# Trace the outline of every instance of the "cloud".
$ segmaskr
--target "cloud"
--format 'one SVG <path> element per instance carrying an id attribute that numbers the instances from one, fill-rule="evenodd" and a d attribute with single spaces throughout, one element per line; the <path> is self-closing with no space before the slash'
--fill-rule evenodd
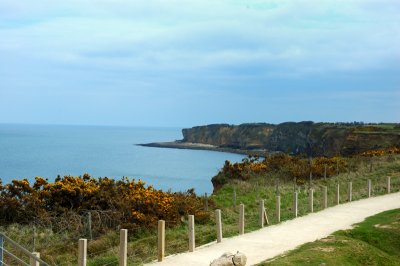
<path id="1" fill-rule="evenodd" d="M 67 95 L 71 100 L 82 93 L 103 102 L 109 97 L 116 101 L 133 97 L 136 104 L 153 101 L 159 94 L 166 98 L 160 104 L 175 101 L 170 95 L 181 95 L 188 105 L 178 105 L 185 109 L 200 95 L 214 95 L 218 98 L 231 99 L 236 103 L 245 98 L 250 102 L 255 98 L 264 99 L 283 91 L 288 92 L 294 89 L 308 91 L 342 92 L 351 89 L 356 95 L 363 87 L 371 91 L 400 89 L 396 71 L 400 66 L 400 3 L 396 0 L 375 1 L 369 0 L 329 0 L 325 1 L 311 0 L 243 0 L 199 1 L 158 0 L 136 1 L 115 0 L 25 1 L 2 0 L 0 4 L 0 72 L 2 78 L 0 91 L 6 97 L 13 91 L 37 91 L 46 95 L 50 99 L 57 98 L 56 94 Z"/>
<path id="2" fill-rule="evenodd" d="M 23 20 L 28 22 L 25 26 L 3 26 L 0 33 L 6 41 L 0 46 L 4 52 L 11 51 L 32 57 L 74 65 L 99 63 L 105 67 L 128 67 L 147 68 L 158 67 L 183 69 L 190 68 L 219 68 L 225 59 L 227 64 L 239 64 L 253 61 L 256 65 L 261 61 L 274 64 L 284 72 L 288 70 L 300 73 L 304 69 L 317 69 L 321 71 L 344 70 L 355 70 L 381 67 L 382 61 L 400 56 L 400 31 L 397 26 L 400 20 L 397 16 L 378 13 L 371 9 L 372 3 L 361 5 L 359 1 L 341 1 L 340 6 L 334 1 L 319 2 L 313 1 L 266 1 L 268 9 L 262 8 L 264 2 L 256 1 L 236 1 L 234 6 L 227 1 L 211 4 L 204 1 L 191 1 L 183 3 L 179 1 L 82 1 L 68 1 L 61 5 L 48 1 L 41 1 L 36 5 L 21 5 L 9 7 L 7 11 L 14 15 L 13 20 Z"/>

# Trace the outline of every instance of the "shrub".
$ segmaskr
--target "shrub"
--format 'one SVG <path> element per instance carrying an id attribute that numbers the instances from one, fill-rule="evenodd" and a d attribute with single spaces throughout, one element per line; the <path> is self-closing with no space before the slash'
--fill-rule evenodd
<path id="1" fill-rule="evenodd" d="M 199 215 L 203 220 L 207 218 L 202 212 L 203 202 L 192 190 L 182 193 L 163 192 L 147 185 L 141 180 L 136 181 L 125 177 L 120 180 L 111 179 L 106 177 L 96 179 L 86 175 L 75 177 L 71 176 L 57 177 L 53 183 L 41 177 L 36 177 L 32 186 L 27 179 L 19 180 L 14 180 L 9 184 L 3 186 L 0 179 L 0 221 L 5 224 L 14 223 L 29 223 L 33 221 L 38 224 L 50 225 L 61 230 L 84 230 L 84 218 L 90 210 L 93 214 L 94 225 L 98 221 L 98 231 L 102 230 L 106 227 L 131 224 L 131 228 L 144 227 L 155 227 L 158 219 L 164 219 L 171 226 L 181 222 L 181 216 L 189 214 Z"/>
<path id="2" fill-rule="evenodd" d="M 260 161 L 251 157 L 244 159 L 242 162 L 233 164 L 226 160 L 223 167 L 217 175 L 212 180 L 215 189 L 219 189 L 231 179 L 246 180 L 255 174 L 275 172 L 287 179 L 293 180 L 296 179 L 298 183 L 305 182 L 309 177 L 311 171 L 314 178 L 322 178 L 325 174 L 325 168 L 326 170 L 326 176 L 329 177 L 334 175 L 338 172 L 344 172 L 349 167 L 345 159 L 340 157 L 335 157 L 331 158 L 321 157 L 315 158 L 311 160 L 284 154 L 277 154 L 275 155 L 266 157 L 264 160 Z"/>

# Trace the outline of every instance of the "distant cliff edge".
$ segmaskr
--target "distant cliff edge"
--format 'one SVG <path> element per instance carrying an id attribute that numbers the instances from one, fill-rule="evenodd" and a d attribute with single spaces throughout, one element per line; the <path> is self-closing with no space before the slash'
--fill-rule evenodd
<path id="1" fill-rule="evenodd" d="M 217 124 L 198 126 L 182 130 L 184 140 L 166 143 L 157 143 L 145 144 L 145 146 L 202 149 L 217 150 L 243 153 L 260 152 L 282 152 L 290 154 L 306 154 L 310 156 L 320 156 L 351 155 L 356 154 L 373 149 L 382 149 L 400 145 L 400 124 L 374 124 L 352 123 L 316 123 L 309 121 L 303 122 L 287 122 L 276 125 L 272 124 L 260 123 L 243 124 L 239 125 Z"/>

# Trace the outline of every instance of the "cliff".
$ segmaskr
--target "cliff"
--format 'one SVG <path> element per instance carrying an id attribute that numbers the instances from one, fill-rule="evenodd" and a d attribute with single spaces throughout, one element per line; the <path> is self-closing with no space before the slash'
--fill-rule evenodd
<path id="1" fill-rule="evenodd" d="M 254 149 L 263 149 L 271 134 L 276 126 L 269 124 L 244 124 L 236 126 L 225 124 L 218 124 L 203 126 L 199 126 L 188 129 L 182 129 L 183 137 L 183 142 L 200 143 L 217 146 L 222 148 L 245 149 L 249 150 Z"/>
<path id="2" fill-rule="evenodd" d="M 382 149 L 400 145 L 400 124 L 380 124 L 368 125 L 348 123 L 316 123 L 309 121 L 296 123 L 294 122 L 288 122 L 276 125 L 263 123 L 234 125 L 223 124 L 219 124 L 200 126 L 182 130 L 184 139 L 179 143 L 197 143 L 211 145 L 217 148 L 226 148 L 241 151 L 278 151 L 293 154 L 306 154 L 310 156 L 320 156 L 351 155 L 374 149 Z"/>

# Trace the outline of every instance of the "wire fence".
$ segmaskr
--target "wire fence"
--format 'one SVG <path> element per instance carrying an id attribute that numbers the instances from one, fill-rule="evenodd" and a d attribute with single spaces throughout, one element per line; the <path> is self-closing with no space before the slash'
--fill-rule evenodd
<path id="1" fill-rule="evenodd" d="M 353 188 L 351 201 L 367 198 L 370 193 L 372 197 L 389 193 L 390 186 L 390 193 L 400 192 L 400 175 L 393 175 L 390 179 L 386 177 L 374 177 L 364 178 L 358 173 L 351 173 L 346 176 L 336 179 L 320 180 L 318 184 L 311 183 L 292 187 L 293 189 L 285 187 L 280 189 L 281 210 L 281 221 L 295 218 L 297 209 L 297 215 L 302 216 L 310 213 L 310 189 L 313 189 L 313 212 L 324 210 L 324 189 L 327 188 L 327 207 L 337 206 L 337 194 L 341 203 L 349 202 L 349 183 L 351 182 Z M 238 207 L 241 202 L 245 202 L 245 209 L 246 233 L 259 228 L 259 202 L 262 198 L 266 204 L 265 209 L 271 225 L 277 223 L 276 210 L 276 191 L 275 187 L 258 184 L 252 187 L 247 187 L 242 191 L 240 187 L 235 188 L 235 197 L 237 207 L 225 208 L 222 214 L 223 225 L 222 229 L 223 237 L 238 235 L 239 231 Z M 59 236 L 60 244 L 52 247 L 47 244 L 44 238 L 37 238 L 33 232 L 33 239 L 23 241 L 26 245 L 39 250 L 43 247 L 42 258 L 49 258 L 49 264 L 58 266 L 77 265 L 78 252 L 78 237 Z M 109 235 L 97 236 L 88 241 L 86 257 L 90 265 L 118 265 L 120 259 L 119 242 L 118 234 L 110 233 Z M 147 236 L 140 235 L 131 239 L 127 245 L 127 257 L 130 265 L 141 265 L 156 259 L 159 251 L 157 245 L 157 235 L 149 231 Z M 188 251 L 189 246 L 188 237 L 187 221 L 185 219 L 181 226 L 166 229 L 165 236 L 165 255 Z M 214 211 L 211 206 L 207 206 L 210 217 L 210 221 L 206 224 L 197 224 L 195 228 L 195 239 L 197 247 L 211 242 L 215 242 L 217 238 Z M 6 243 L 2 246 L 3 256 L 0 266 L 14 265 L 12 266 L 29 265 L 29 260 L 17 258 L 24 257 L 22 253 Z M 74 250 L 71 255 L 57 258 L 57 254 L 61 253 L 66 250 Z M 249 190 L 253 191 L 255 196 L 249 201 L 247 194 Z M 297 192 L 297 206 L 294 202 L 294 192 Z M 40 228 L 36 233 L 40 235 Z"/>

